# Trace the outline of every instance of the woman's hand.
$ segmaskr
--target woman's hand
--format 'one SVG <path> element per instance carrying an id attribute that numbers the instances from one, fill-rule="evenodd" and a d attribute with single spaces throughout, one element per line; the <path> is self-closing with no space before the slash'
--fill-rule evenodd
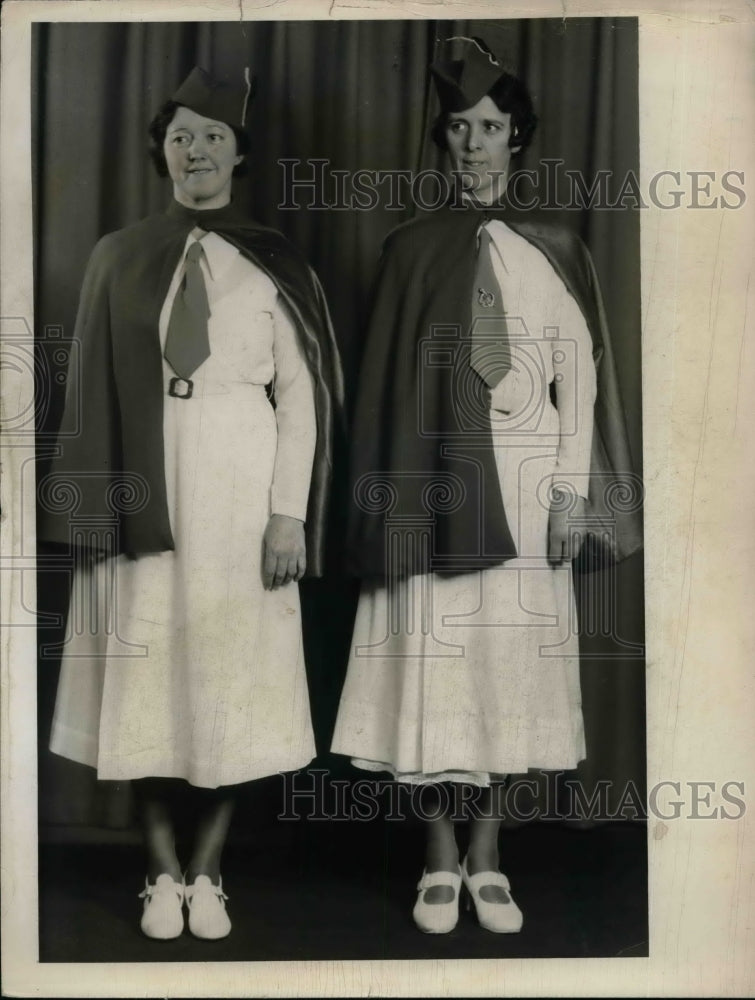
<path id="1" fill-rule="evenodd" d="M 291 581 L 301 580 L 306 568 L 306 552 L 304 528 L 304 522 L 290 516 L 279 514 L 272 514 L 269 520 L 263 538 L 262 578 L 265 589 L 275 589 Z"/>
<path id="2" fill-rule="evenodd" d="M 549 514 L 549 542 L 548 561 L 551 566 L 557 566 L 575 559 L 579 553 L 582 542 L 582 535 L 577 524 L 584 519 L 585 499 L 575 494 L 568 494 L 554 490 L 551 508 Z"/>

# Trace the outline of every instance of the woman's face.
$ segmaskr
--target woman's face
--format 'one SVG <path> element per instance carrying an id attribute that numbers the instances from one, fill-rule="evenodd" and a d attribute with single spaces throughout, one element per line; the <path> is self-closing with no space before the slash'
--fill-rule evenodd
<path id="1" fill-rule="evenodd" d="M 486 95 L 475 105 L 465 111 L 449 114 L 445 130 L 446 138 L 453 169 L 460 172 L 464 187 L 473 191 L 476 198 L 485 203 L 490 203 L 498 199 L 505 189 L 511 156 L 514 151 L 508 146 L 511 130 L 511 117 L 509 113 L 501 112 L 491 98 Z"/>
<path id="2" fill-rule="evenodd" d="M 234 168 L 244 157 L 237 154 L 236 139 L 232 128 L 228 125 L 200 115 L 182 105 L 177 110 L 167 129 L 163 147 L 166 163 L 173 183 L 175 200 L 188 207 L 198 209 L 220 208 L 229 203 L 231 196 L 231 179 Z"/>

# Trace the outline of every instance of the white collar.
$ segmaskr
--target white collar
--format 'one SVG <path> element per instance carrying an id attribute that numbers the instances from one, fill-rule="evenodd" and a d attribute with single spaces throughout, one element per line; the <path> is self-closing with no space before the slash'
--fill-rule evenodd
<path id="1" fill-rule="evenodd" d="M 238 256 L 239 251 L 216 233 L 203 231 L 197 227 L 189 235 L 184 250 L 184 258 L 189 247 L 193 242 L 201 240 L 201 244 L 204 251 L 208 271 L 211 281 L 217 281 L 231 267 Z"/>

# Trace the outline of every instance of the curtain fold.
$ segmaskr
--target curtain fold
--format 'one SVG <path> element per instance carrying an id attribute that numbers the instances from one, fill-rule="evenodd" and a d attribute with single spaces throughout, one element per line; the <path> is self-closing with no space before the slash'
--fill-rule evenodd
<path id="1" fill-rule="evenodd" d="M 146 155 L 146 127 L 155 112 L 196 63 L 219 74 L 251 68 L 259 80 L 251 112 L 251 173 L 236 187 L 236 200 L 262 222 L 280 229 L 301 248 L 323 281 L 343 356 L 348 392 L 356 385 L 371 284 L 383 239 L 392 228 L 414 214 L 410 196 L 400 208 L 387 208 L 387 188 L 379 186 L 380 202 L 369 212 L 347 204 L 338 208 L 337 172 L 444 169 L 442 157 L 427 137 L 437 107 L 427 68 L 441 41 L 456 35 L 481 35 L 507 65 L 529 83 L 541 124 L 518 167 L 538 170 L 543 191 L 543 160 L 557 158 L 590 180 L 599 170 L 611 170 L 609 189 L 615 196 L 627 171 L 638 171 L 637 21 L 633 19 L 578 19 L 509 20 L 40 24 L 34 27 L 33 96 L 36 323 L 41 352 L 50 352 L 46 330 L 58 326 L 70 337 L 85 263 L 98 237 L 164 207 L 170 197 L 170 183 L 157 177 Z M 588 794 L 598 781 L 610 779 L 615 803 L 630 780 L 645 793 L 644 669 L 636 648 L 643 638 L 642 561 L 637 557 L 620 567 L 610 585 L 597 576 L 580 595 L 583 623 L 596 599 L 610 602 L 613 635 L 587 635 L 582 674 L 589 757 L 578 771 Z M 639 242 L 639 212 L 571 210 L 557 214 L 585 238 L 595 258 L 612 330 L 633 452 L 639 469 L 641 456 Z M 53 757 L 46 748 L 57 674 L 54 659 L 39 664 L 40 819 L 47 824 L 125 824 L 129 817 L 125 787 L 102 789 L 87 770 Z M 320 752 L 327 750 L 346 662 L 356 591 L 353 581 L 329 581 L 312 588 L 305 617 L 312 702 Z M 327 160 L 319 207 L 306 207 L 312 191 L 297 189 L 298 208 L 285 206 L 283 159 L 302 161 L 294 169 L 299 181 L 312 175 L 312 159 Z M 63 613 L 67 594 L 60 573 L 44 572 L 40 578 L 40 610 Z M 58 426 L 63 392 L 54 381 L 39 388 L 50 395 L 43 433 Z M 60 630 L 41 629 L 42 639 L 60 638 Z"/>

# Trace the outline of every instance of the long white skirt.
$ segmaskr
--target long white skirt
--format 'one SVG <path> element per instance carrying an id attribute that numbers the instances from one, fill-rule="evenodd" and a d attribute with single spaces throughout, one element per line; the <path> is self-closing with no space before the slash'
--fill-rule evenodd
<path id="1" fill-rule="evenodd" d="M 358 767 L 392 772 L 396 778 L 413 782 L 455 780 L 486 786 L 493 776 L 523 772 L 531 768 L 570 769 L 585 756 L 579 675 L 578 630 L 570 565 L 552 568 L 547 564 L 548 490 L 555 468 L 558 439 L 558 413 L 548 401 L 535 434 L 513 437 L 494 448 L 504 507 L 519 556 L 498 568 L 449 577 L 432 574 L 401 580 L 394 589 L 365 585 L 360 596 L 347 675 L 332 745 L 333 752 L 349 755 Z"/>
<path id="2" fill-rule="evenodd" d="M 298 585 L 265 591 L 261 577 L 262 536 L 270 513 L 270 493 L 277 439 L 275 415 L 262 385 L 230 383 L 211 387 L 189 400 L 166 397 L 165 432 L 166 476 L 175 550 L 131 559 L 121 556 L 75 576 L 51 742 L 52 751 L 96 767 L 99 778 L 177 777 L 204 788 L 233 784 L 305 766 L 315 754 L 302 643 Z"/>

